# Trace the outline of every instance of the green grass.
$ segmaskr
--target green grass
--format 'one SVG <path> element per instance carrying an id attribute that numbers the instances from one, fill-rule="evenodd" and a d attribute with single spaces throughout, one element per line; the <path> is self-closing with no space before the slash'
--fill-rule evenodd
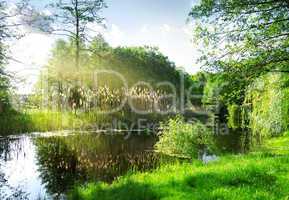
<path id="1" fill-rule="evenodd" d="M 138 115 L 127 116 L 121 112 L 117 112 L 113 114 L 108 115 L 95 112 L 79 112 L 76 116 L 74 112 L 62 111 L 58 111 L 31 109 L 21 112 L 11 111 L 4 113 L 0 113 L 0 136 L 4 136 L 8 135 L 35 132 L 59 131 L 64 130 L 92 130 L 117 128 L 121 129 L 125 129 L 129 128 L 123 125 L 128 125 L 137 124 L 137 119 L 143 117 Z M 157 123 L 161 120 L 160 116 L 152 114 L 147 116 L 148 122 L 153 122 Z M 121 121 L 123 122 L 120 126 L 116 123 Z M 118 127 L 110 127 L 113 125 Z M 114 123 L 116 119 L 119 120 Z"/>
<path id="2" fill-rule="evenodd" d="M 95 113 L 81 113 L 76 115 L 72 112 L 63 112 L 47 110 L 26 110 L 28 111 L 20 112 L 12 111 L 5 113 L 0 113 L 0 136 L 4 136 L 8 135 L 35 132 L 59 131 L 64 130 L 85 130 L 96 129 L 99 125 L 112 122 L 114 116 L 109 116 L 99 115 Z"/>
<path id="3" fill-rule="evenodd" d="M 0 136 L 2 136 L 14 134 L 28 132 L 26 131 L 32 129 L 31 123 L 29 115 L 20 113 L 13 111 L 10 112 L 0 113 Z"/>
<path id="4" fill-rule="evenodd" d="M 259 150 L 246 155 L 232 155 L 221 157 L 218 161 L 212 162 L 206 165 L 198 161 L 191 163 L 177 163 L 169 165 L 165 165 L 154 171 L 142 173 L 139 172 L 127 174 L 126 176 L 121 177 L 110 185 L 103 183 L 92 183 L 85 186 L 79 186 L 69 193 L 69 199 L 94 200 L 98 199 L 101 200 L 165 200 L 192 200 L 196 199 L 203 200 L 250 200 L 254 199 L 267 200 L 271 199 L 282 200 L 289 200 L 289 136 L 288 132 L 285 136 L 271 139 L 262 146 Z"/>
<path id="5" fill-rule="evenodd" d="M 77 118 L 71 113 L 65 113 L 55 112 L 44 110 L 30 110 L 25 112 L 20 112 L 12 111 L 4 113 L 1 113 L 0 118 L 0 135 L 4 136 L 6 135 L 19 134 L 31 132 L 36 132 L 54 131 L 58 130 L 69 129 L 72 127 L 73 123 Z"/>

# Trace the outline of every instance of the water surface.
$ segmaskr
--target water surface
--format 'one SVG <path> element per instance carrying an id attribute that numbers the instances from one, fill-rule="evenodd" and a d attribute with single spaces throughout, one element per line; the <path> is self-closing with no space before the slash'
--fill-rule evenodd
<path id="1" fill-rule="evenodd" d="M 170 161 L 175 159 L 162 156 L 153 152 L 153 147 L 157 140 L 156 136 L 137 132 L 129 136 L 124 133 L 117 132 L 113 133 L 80 133 L 63 132 L 59 133 L 36 133 L 29 135 L 4 137 L 0 139 L 0 200 L 29 199 L 29 200 L 54 199 L 66 199 L 65 194 L 76 184 L 84 184 L 88 182 L 95 182 L 102 181 L 110 183 L 115 179 L 131 170 L 145 171 L 156 168 L 160 163 Z M 220 151 L 226 151 L 239 152 L 242 146 L 240 142 L 240 134 L 233 133 L 229 135 L 215 136 L 216 143 Z M 205 154 L 201 157 L 205 163 L 217 157 Z"/>
<path id="2" fill-rule="evenodd" d="M 65 199 L 65 193 L 76 183 L 84 183 L 92 181 L 102 181 L 111 182 L 117 177 L 132 169 L 139 170 L 146 170 L 154 168 L 159 164 L 159 156 L 152 152 L 157 137 L 145 135 L 133 135 L 128 138 L 121 134 L 76 133 L 78 134 L 36 134 L 28 136 L 8 137 L 0 139 L 0 199 L 29 199 L 33 200 L 44 199 Z"/>

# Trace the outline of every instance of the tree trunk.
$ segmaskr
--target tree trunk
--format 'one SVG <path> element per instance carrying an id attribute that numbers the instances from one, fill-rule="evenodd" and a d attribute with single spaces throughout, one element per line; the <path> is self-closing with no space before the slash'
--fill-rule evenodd
<path id="1" fill-rule="evenodd" d="M 76 0 L 75 3 L 75 10 L 76 24 L 75 29 L 76 27 L 76 39 L 75 37 L 76 43 L 76 52 L 75 65 L 77 69 L 79 68 L 79 64 L 80 52 L 80 29 L 79 31 L 80 23 L 79 25 L 80 21 L 79 16 L 78 4 L 78 0 Z"/>

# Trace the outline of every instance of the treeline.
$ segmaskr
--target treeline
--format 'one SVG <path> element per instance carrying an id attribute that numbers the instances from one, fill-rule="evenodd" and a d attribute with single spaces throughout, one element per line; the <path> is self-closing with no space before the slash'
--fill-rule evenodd
<path id="1" fill-rule="evenodd" d="M 69 108 L 73 110 L 82 110 L 87 111 L 99 109 L 104 110 L 112 109 L 120 106 L 126 98 L 132 97 L 132 105 L 136 104 L 137 109 L 143 111 L 152 111 L 153 104 L 158 104 L 163 111 L 177 112 L 176 105 L 180 105 L 179 98 L 181 91 L 190 87 L 195 83 L 191 77 L 186 73 L 177 69 L 174 63 L 173 63 L 156 48 L 148 47 L 121 47 L 113 48 L 108 45 L 101 36 L 97 36 L 90 44 L 81 43 L 82 48 L 78 67 L 74 65 L 75 49 L 74 42 L 70 40 L 69 41 L 59 40 L 56 44 L 52 52 L 52 56 L 48 63 L 44 68 L 37 84 L 32 100 L 33 104 L 39 108 L 46 99 L 46 108 L 52 108 L 60 110 Z M 177 102 L 172 101 L 175 98 Z M 173 97 L 165 97 L 171 95 Z"/>
<path id="2" fill-rule="evenodd" d="M 193 96 L 184 96 L 185 100 L 201 107 L 201 97 L 204 85 L 198 82 L 207 80 L 205 74 L 201 73 L 193 77 L 177 68 L 173 63 L 156 48 L 148 47 L 121 47 L 113 48 L 99 35 L 90 43 L 80 42 L 79 66 L 75 66 L 75 44 L 73 40 L 61 40 L 57 41 L 47 65 L 43 67 L 34 91 L 23 104 L 21 101 L 18 107 L 23 113 L 12 114 L 1 121 L 14 126 L 2 127 L 0 132 L 10 133 L 72 129 L 76 130 L 123 129 L 129 130 L 142 128 L 148 130 L 153 130 L 158 127 L 159 123 L 179 113 L 184 100 L 181 99 L 181 93 L 190 92 Z M 203 120 L 207 116 L 201 116 Z M 198 96 L 194 99 L 194 94 Z"/>
<path id="3" fill-rule="evenodd" d="M 289 128 L 289 70 L 288 55 L 289 36 L 287 28 L 289 24 L 289 6 L 288 1 L 259 1 L 251 0 L 242 2 L 237 0 L 228 1 L 218 0 L 214 0 L 206 1 L 204 0 L 192 8 L 190 15 L 195 28 L 194 34 L 196 39 L 202 46 L 203 53 L 199 60 L 204 70 L 212 73 L 205 88 L 205 92 L 203 100 L 204 104 L 209 105 L 216 105 L 215 110 L 219 115 L 219 120 L 227 125 L 232 129 L 248 132 L 260 139 L 263 136 L 273 136 L 280 135 Z"/>

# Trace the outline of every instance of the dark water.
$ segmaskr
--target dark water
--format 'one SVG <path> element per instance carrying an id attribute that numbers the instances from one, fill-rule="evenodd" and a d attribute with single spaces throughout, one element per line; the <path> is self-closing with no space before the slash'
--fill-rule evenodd
<path id="1" fill-rule="evenodd" d="M 158 166 L 160 162 L 160 156 L 152 152 L 156 139 L 154 136 L 140 135 L 136 135 L 126 138 L 122 135 L 88 134 L 75 134 L 67 136 L 59 135 L 51 135 L 25 136 L 4 138 L 0 139 L 0 199 L 29 199 L 33 200 L 44 199 L 65 199 L 65 194 L 75 183 L 83 183 L 91 181 L 103 181 L 110 182 L 120 175 L 125 174 L 129 169 L 142 170 L 146 170 L 154 168 Z"/>

